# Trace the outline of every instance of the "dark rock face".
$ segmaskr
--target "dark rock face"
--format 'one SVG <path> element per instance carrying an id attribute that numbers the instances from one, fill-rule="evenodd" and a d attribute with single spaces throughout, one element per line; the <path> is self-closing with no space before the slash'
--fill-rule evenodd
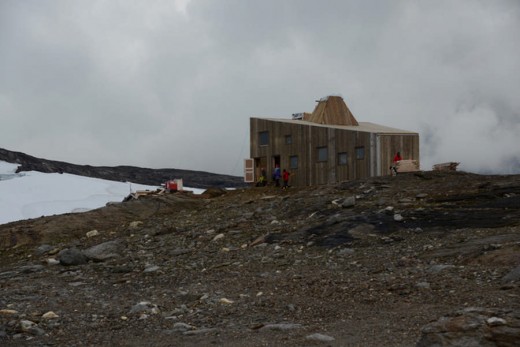
<path id="1" fill-rule="evenodd" d="M 116 181 L 127 181 L 140 184 L 153 185 L 159 185 L 171 179 L 182 178 L 185 186 L 196 188 L 220 187 L 222 188 L 241 187 L 245 186 L 242 177 L 210 173 L 209 172 L 175 169 L 155 169 L 126 166 L 107 167 L 103 166 L 78 165 L 69 163 L 38 158 L 19 152 L 15 152 L 0 148 L 0 160 L 21 165 L 16 172 L 25 171 L 37 171 L 47 173 L 65 173 Z"/>

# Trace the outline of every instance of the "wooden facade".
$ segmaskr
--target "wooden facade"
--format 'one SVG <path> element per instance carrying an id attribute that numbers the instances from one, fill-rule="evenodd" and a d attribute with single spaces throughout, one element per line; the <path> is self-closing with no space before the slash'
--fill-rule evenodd
<path id="1" fill-rule="evenodd" d="M 320 124 L 306 120 L 250 118 L 250 154 L 255 164 L 255 177 L 259 177 L 262 167 L 266 170 L 269 180 L 276 165 L 291 172 L 290 185 L 299 186 L 330 184 L 350 180 L 390 174 L 389 168 L 392 164 L 393 158 L 396 152 L 400 151 L 403 159 L 411 159 L 419 161 L 419 134 L 412 132 L 391 128 L 370 123 L 357 122 L 351 125 Z"/>

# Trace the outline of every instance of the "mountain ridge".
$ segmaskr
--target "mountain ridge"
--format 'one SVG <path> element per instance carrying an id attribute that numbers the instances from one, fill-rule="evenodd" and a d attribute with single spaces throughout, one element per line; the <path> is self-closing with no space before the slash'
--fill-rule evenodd
<path id="1" fill-rule="evenodd" d="M 103 179 L 115 181 L 128 181 L 133 183 L 149 185 L 159 185 L 170 179 L 182 178 L 185 186 L 196 188 L 208 188 L 212 187 L 227 188 L 233 188 L 245 186 L 242 177 L 208 172 L 191 170 L 168 168 L 155 169 L 138 167 L 126 165 L 114 166 L 97 166 L 74 164 L 66 162 L 39 158 L 23 153 L 0 148 L 0 160 L 19 165 L 17 172 L 26 171 L 37 171 L 47 173 L 66 173 L 83 176 Z"/>

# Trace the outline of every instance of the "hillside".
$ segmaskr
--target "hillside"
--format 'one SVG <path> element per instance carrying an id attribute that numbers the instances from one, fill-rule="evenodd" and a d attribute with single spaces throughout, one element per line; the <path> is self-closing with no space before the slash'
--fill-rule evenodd
<path id="1" fill-rule="evenodd" d="M 83 176 L 116 181 L 126 181 L 140 184 L 151 185 L 159 185 L 170 179 L 182 178 L 185 185 L 193 188 L 226 187 L 239 187 L 244 186 L 243 177 L 232 176 L 199 171 L 175 169 L 157 169 L 143 168 L 131 166 L 119 166 L 111 167 L 101 166 L 79 165 L 69 163 L 38 158 L 19 152 L 15 152 L 0 148 L 0 161 L 20 164 L 18 171 L 37 171 L 47 173 L 62 172 Z"/>
<path id="2" fill-rule="evenodd" d="M 485 176 L 459 172 L 424 172 L 346 182 L 336 185 L 282 190 L 272 187 L 230 190 L 210 189 L 200 196 L 180 193 L 146 197 L 79 214 L 69 214 L 0 225 L 0 344 L 7 346 L 309 346 L 520 346 L 520 176 Z"/>

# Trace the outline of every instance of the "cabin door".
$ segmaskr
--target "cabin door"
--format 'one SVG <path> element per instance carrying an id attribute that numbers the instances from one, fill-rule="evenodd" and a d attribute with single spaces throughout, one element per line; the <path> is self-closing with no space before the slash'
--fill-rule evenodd
<path id="1" fill-rule="evenodd" d="M 273 167 L 272 165 L 273 171 L 278 165 L 278 167 L 282 167 L 281 166 L 280 156 L 278 155 L 276 155 L 272 157 L 272 161 Z"/>

